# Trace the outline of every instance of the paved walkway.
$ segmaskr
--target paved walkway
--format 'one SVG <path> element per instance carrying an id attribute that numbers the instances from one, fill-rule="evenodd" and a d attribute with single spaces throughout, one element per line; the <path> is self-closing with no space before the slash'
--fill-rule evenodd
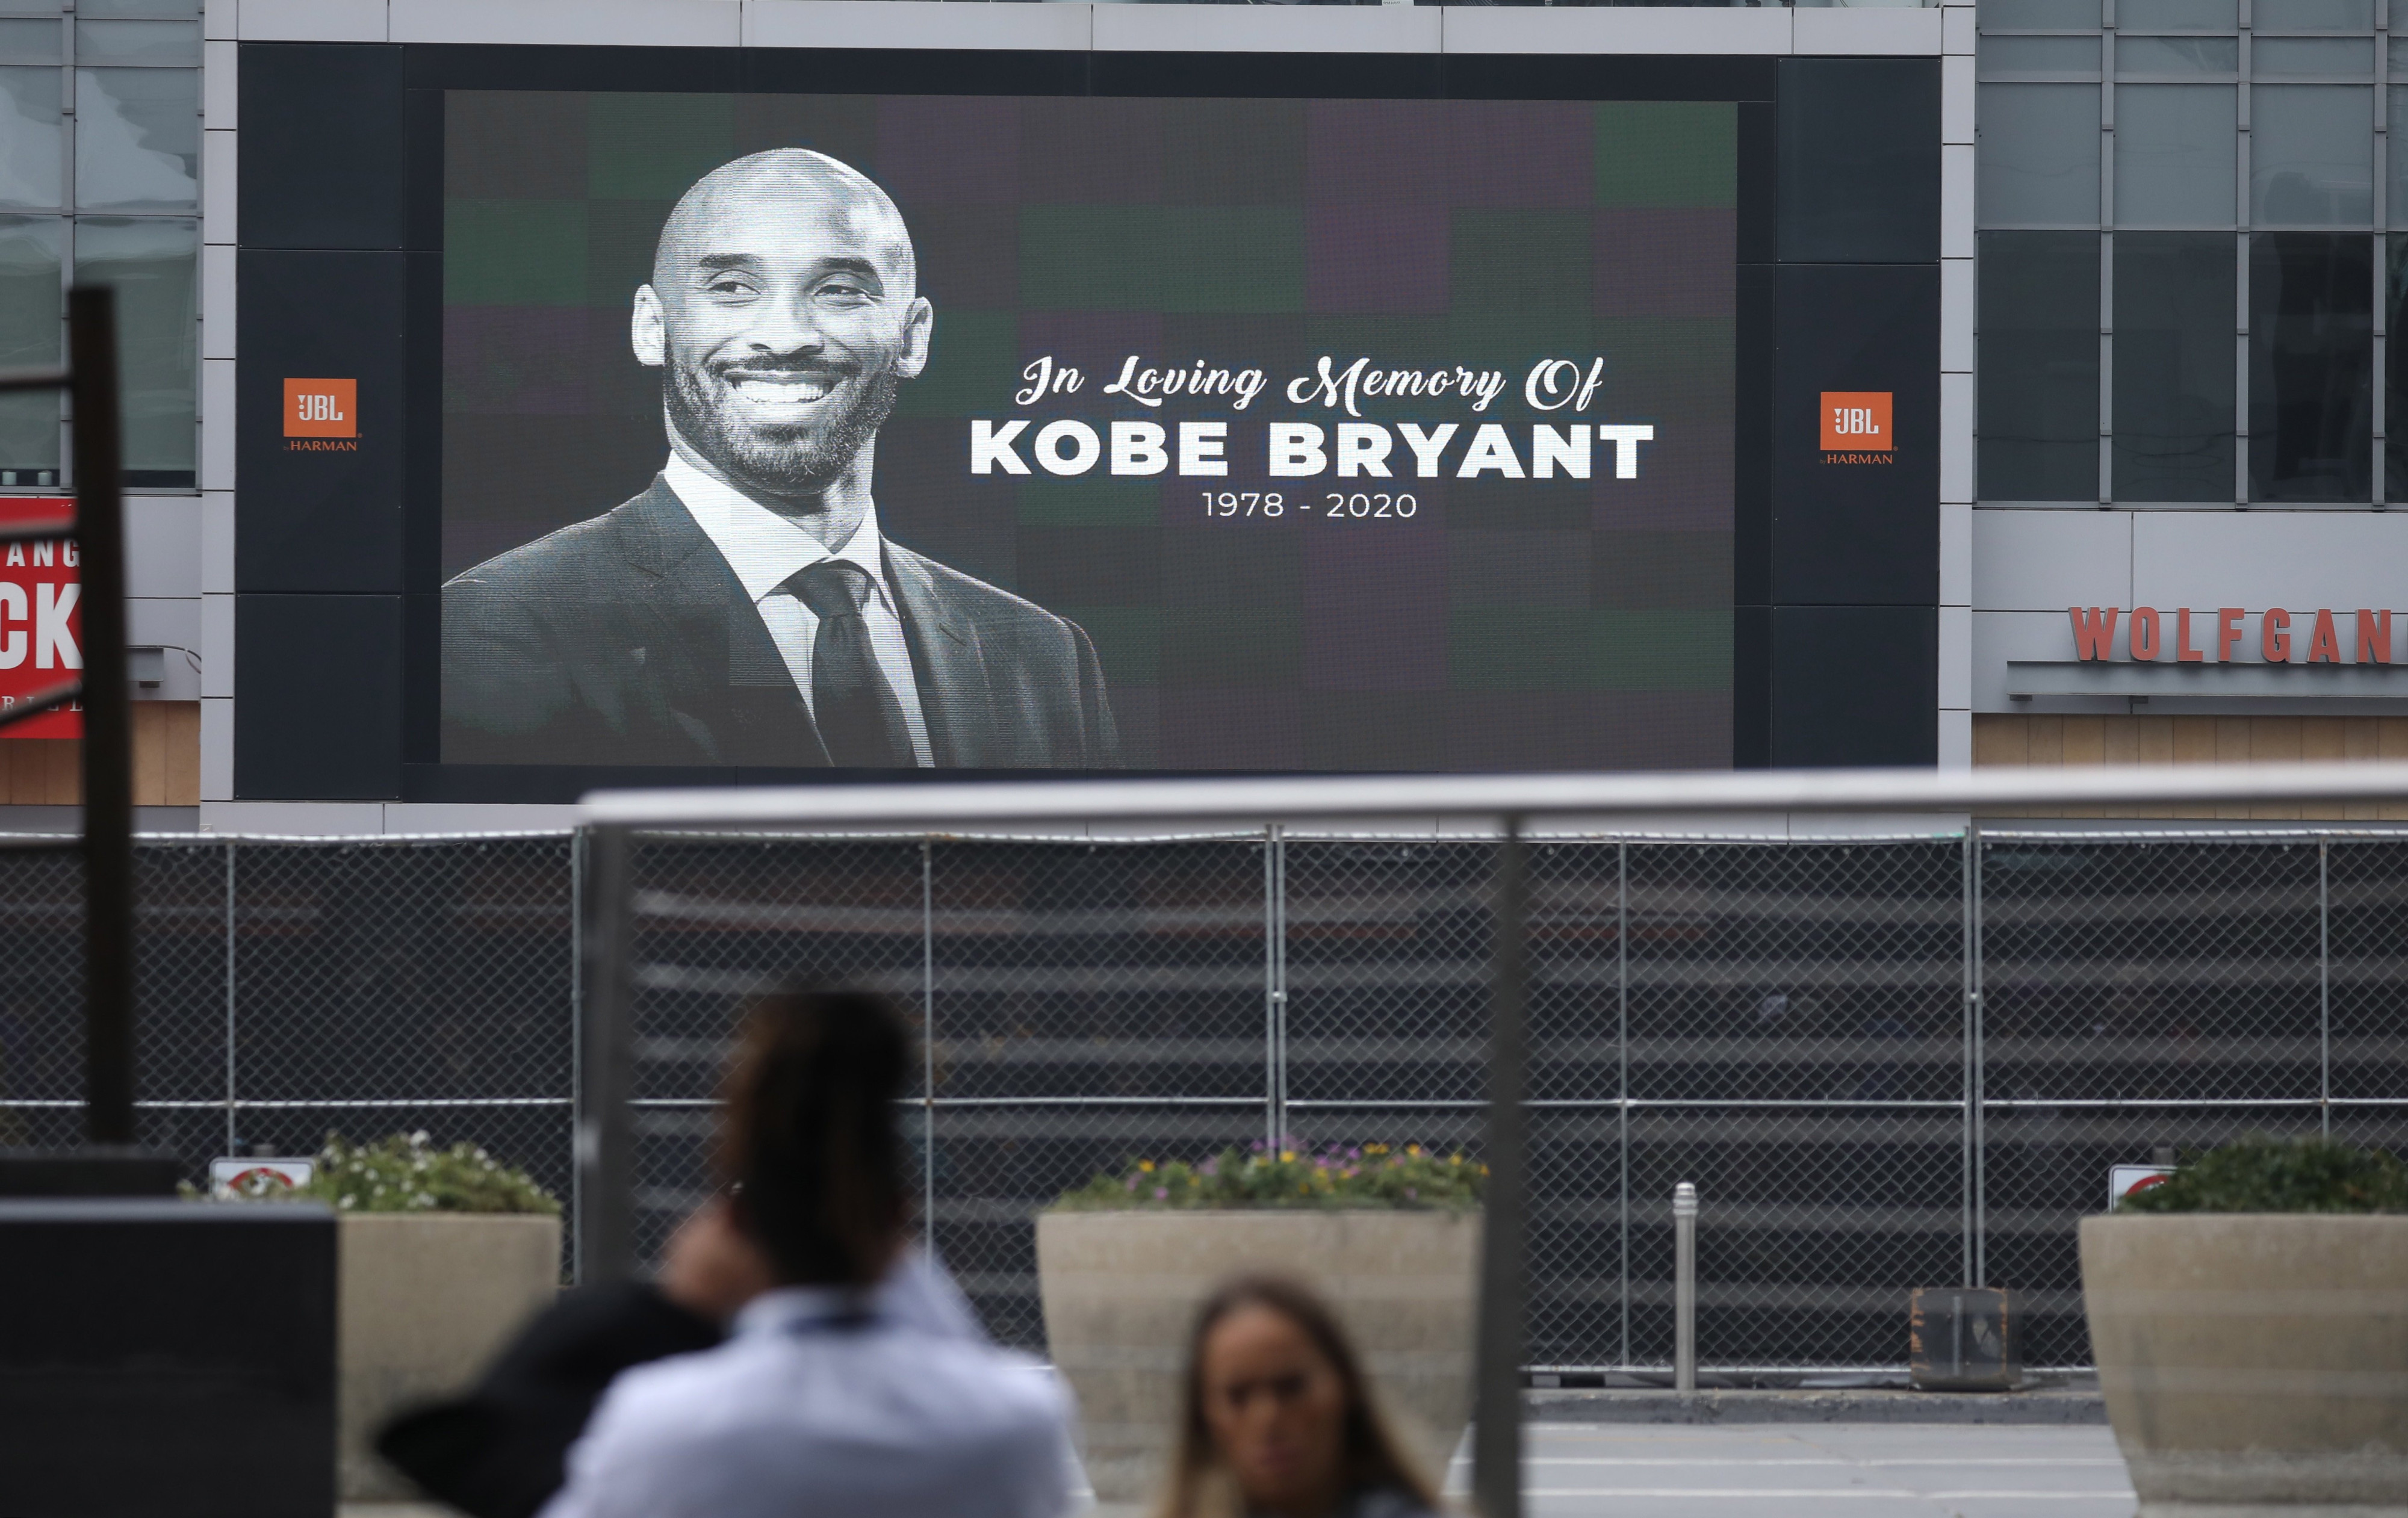
<path id="1" fill-rule="evenodd" d="M 1526 1506 L 1534 1518 L 2132 1518 L 2136 1506 L 2122 1460 L 2107 1427 L 1831 1424 L 1828 1425 L 1528 1425 L 1526 1434 Z M 1448 1475 L 1451 1496 L 1469 1490 L 1469 1460 L 1459 1457 Z"/>
<path id="2" fill-rule="evenodd" d="M 2132 1518 L 2136 1505 L 2111 1434 L 2105 1427 L 1869 1424 L 1694 1425 L 1534 1424 L 1526 1426 L 1526 1509 L 1531 1518 Z M 448 1518 L 449 1509 L 410 1505 L 343 1505 L 343 1518 Z M 1459 1503 L 1469 1483 L 1469 1458 L 1458 1458 L 1449 1473 L 1448 1491 Z M 1143 1507 L 1096 1509 L 1091 1518 L 1140 1518 Z"/>

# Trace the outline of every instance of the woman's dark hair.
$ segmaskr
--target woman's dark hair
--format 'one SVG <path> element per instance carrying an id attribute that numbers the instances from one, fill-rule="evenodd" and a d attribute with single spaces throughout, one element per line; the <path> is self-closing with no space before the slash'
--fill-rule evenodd
<path id="1" fill-rule="evenodd" d="M 913 1042 L 905 1022 L 884 999 L 861 992 L 803 988 L 752 999 L 743 1015 L 737 1054 L 725 1081 L 727 1106 L 717 1164 L 720 1179 L 731 1190 L 737 1222 L 767 1253 L 781 1282 L 867 1286 L 882 1277 L 894 1257 L 908 1213 L 903 1145 L 896 1130 L 894 1101 L 904 1093 Z"/>
<path id="2" fill-rule="evenodd" d="M 1332 1368 L 1342 1389 L 1346 1408 L 1342 1433 L 1345 1479 L 1353 1491 L 1384 1489 L 1403 1494 L 1431 1511 L 1439 1508 L 1438 1495 L 1401 1439 L 1383 1416 L 1350 1337 L 1320 1295 L 1298 1279 L 1272 1272 L 1247 1272 L 1226 1280 L 1200 1305 L 1188 1341 L 1179 1419 L 1164 1499 L 1156 1511 L 1160 1518 L 1213 1518 L 1215 1509 L 1242 1508 L 1242 1498 L 1232 1491 L 1208 1425 L 1204 1366 L 1205 1346 L 1221 1323 L 1240 1310 L 1254 1307 L 1279 1313 L 1300 1330 Z"/>

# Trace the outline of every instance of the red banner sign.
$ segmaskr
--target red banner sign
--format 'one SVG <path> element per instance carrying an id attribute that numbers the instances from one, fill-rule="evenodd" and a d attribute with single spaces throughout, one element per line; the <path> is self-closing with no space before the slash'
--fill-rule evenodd
<path id="1" fill-rule="evenodd" d="M 79 678 L 82 667 L 79 551 L 72 537 L 7 544 L 0 553 L 0 709 Z M 0 739 L 74 738 L 82 737 L 82 709 L 79 702 L 0 728 Z M 71 497 L 0 497 L 0 524 L 14 525 L 72 519 L 75 504 Z"/>

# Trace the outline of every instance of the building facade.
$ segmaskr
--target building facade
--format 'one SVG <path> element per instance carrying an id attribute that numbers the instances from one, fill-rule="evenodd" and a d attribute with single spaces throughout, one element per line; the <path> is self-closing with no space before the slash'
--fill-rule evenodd
<path id="1" fill-rule="evenodd" d="M 2408 709 L 2391 684 L 2408 640 L 2383 591 L 2408 470 L 2393 437 L 2386 326 L 2408 284 L 2390 138 L 2389 16 L 2379 0 L 2011 0 L 1917 9 L 968 7 L 853 0 L 639 0 L 610 7 L 362 0 L 333 4 L 7 1 L 0 77 L 17 114 L 3 211 L 10 363 L 56 357 L 56 290 L 79 276 L 118 283 L 128 326 L 132 569 L 146 790 L 160 825 L 364 833 L 539 823 L 560 818 L 574 778 L 462 778 L 433 736 L 439 676 L 422 654 L 441 618 L 417 502 L 441 494 L 448 433 L 372 396 L 387 365 L 395 398 L 421 395 L 445 256 L 411 166 L 411 111 L 462 88 L 839 89 L 848 57 L 878 89 L 961 91 L 954 57 L 1197 61 L 1202 96 L 1220 60 L 1245 59 L 1234 94 L 1684 96 L 1738 102 L 1727 738 L 1732 763 L 2053 763 L 2388 755 L 2408 742 Z M 293 439 L 264 423 L 299 365 L 357 376 L 361 451 L 294 485 Z M 0 495 L 55 493 L 70 422 L 49 397 L 20 396 L 0 412 Z M 55 824 L 72 795 L 71 743 L 0 742 L 17 826 Z M 1887 344 L 1914 362 L 1885 395 L 1899 452 L 1856 451 L 1842 429 L 1872 388 L 1840 372 Z M 1677 616 L 1641 593 L 1581 627 L 1638 628 L 1653 668 L 1676 666 Z M 362 128 L 360 91 L 391 93 L 394 121 Z M 364 322 L 392 337 L 382 354 L 357 352 Z M 1877 97 L 1854 120 L 1830 96 Z"/>
<path id="2" fill-rule="evenodd" d="M 2408 93 L 2389 81 L 2397 60 L 2386 7 L 2349 0 L 1994 0 L 1981 7 L 1977 465 L 1971 671 L 1976 763 L 2397 756 L 2401 707 L 2387 570 L 2408 542 L 2395 508 L 2408 494 L 2399 380 L 2386 336 L 2407 296 L 2405 156 L 2390 145 Z"/>

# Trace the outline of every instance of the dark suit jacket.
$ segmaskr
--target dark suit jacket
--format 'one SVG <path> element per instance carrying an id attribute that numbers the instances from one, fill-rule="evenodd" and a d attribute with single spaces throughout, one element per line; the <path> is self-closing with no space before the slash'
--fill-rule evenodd
<path id="1" fill-rule="evenodd" d="M 455 1397 L 406 1410 L 379 1432 L 377 1451 L 432 1496 L 477 1518 L 532 1518 L 564 1483 L 566 1457 L 615 1375 L 637 1365 L 715 1347 L 724 1338 L 720 1326 L 672 1302 L 649 1284 L 622 1283 L 572 1289 L 523 1327 L 474 1387 Z"/>
<path id="2" fill-rule="evenodd" d="M 447 762 L 791 767 L 828 765 L 828 754 L 757 609 L 724 559 L 665 482 L 657 479 L 647 492 L 601 516 L 573 524 L 466 571 L 444 586 L 442 610 L 443 757 Z M 1025 601 L 889 542 L 884 566 L 906 634 L 936 766 L 966 767 L 1108 767 L 1117 763 L 1117 744 L 1099 661 L 1082 629 Z"/>

